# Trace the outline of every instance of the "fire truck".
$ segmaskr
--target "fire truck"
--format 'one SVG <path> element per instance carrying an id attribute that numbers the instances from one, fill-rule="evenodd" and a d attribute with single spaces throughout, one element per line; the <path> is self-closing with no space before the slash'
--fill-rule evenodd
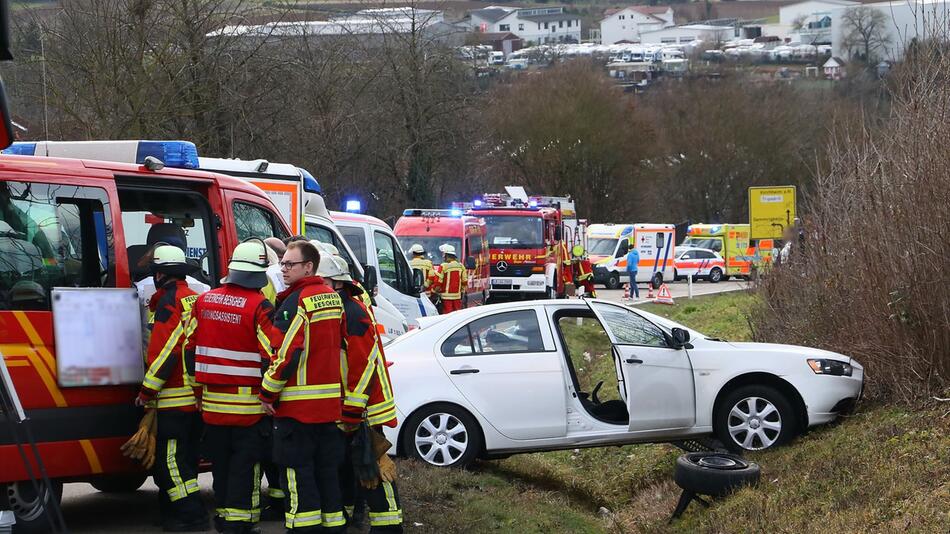
<path id="1" fill-rule="evenodd" d="M 565 257 L 575 245 L 586 246 L 585 234 L 586 221 L 577 219 L 573 200 L 569 197 L 528 196 L 523 187 L 508 187 L 505 194 L 487 194 L 467 207 L 471 215 L 483 218 L 486 223 L 490 256 L 490 293 L 492 297 L 551 298 L 564 297 L 566 292 L 563 269 L 568 268 L 564 263 Z"/>

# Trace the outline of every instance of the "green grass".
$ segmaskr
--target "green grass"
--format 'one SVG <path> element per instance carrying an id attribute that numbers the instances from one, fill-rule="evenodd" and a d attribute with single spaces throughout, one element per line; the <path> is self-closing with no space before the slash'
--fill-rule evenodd
<path id="1" fill-rule="evenodd" d="M 480 462 L 469 471 L 435 469 L 413 462 L 401 462 L 400 486 L 409 529 L 421 532 L 575 532 L 592 533 L 665 532 L 688 533 L 752 532 L 812 533 L 891 532 L 950 532 L 950 405 L 920 407 L 863 406 L 858 413 L 838 423 L 817 429 L 777 450 L 747 455 L 762 467 L 760 485 L 714 502 L 708 510 L 694 504 L 678 522 L 666 524 L 680 494 L 672 479 L 674 461 L 681 451 L 666 444 L 595 448 L 519 455 L 503 460 Z M 675 306 L 649 305 L 643 307 L 710 335 L 738 340 L 750 338 L 746 315 L 756 296 L 746 291 L 679 300 Z M 568 339 L 570 351 L 591 352 L 591 380 L 612 369 L 608 358 L 594 359 L 604 348 L 602 334 L 593 324 L 581 324 Z"/>

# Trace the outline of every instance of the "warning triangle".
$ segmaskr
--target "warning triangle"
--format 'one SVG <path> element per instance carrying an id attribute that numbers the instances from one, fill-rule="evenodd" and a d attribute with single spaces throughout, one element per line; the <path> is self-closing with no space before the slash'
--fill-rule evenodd
<path id="1" fill-rule="evenodd" d="M 659 289 L 657 295 L 656 299 L 654 299 L 654 303 L 667 304 L 674 305 L 674 301 L 671 294 L 667 284 L 662 284 Z"/>

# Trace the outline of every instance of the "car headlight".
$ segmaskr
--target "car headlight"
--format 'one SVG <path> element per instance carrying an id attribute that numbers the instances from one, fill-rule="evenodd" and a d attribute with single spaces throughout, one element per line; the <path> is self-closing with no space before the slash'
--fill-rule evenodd
<path id="1" fill-rule="evenodd" d="M 807 362 L 814 373 L 835 376 L 852 376 L 853 369 L 851 365 L 837 360 L 825 359 L 808 359 Z"/>

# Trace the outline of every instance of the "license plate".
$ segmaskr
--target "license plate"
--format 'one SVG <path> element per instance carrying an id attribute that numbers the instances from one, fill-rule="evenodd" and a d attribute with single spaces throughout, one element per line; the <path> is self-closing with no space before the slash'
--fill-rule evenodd
<path id="1" fill-rule="evenodd" d="M 493 285 L 497 284 L 498 285 L 510 285 L 514 282 L 513 281 L 512 279 L 495 279 L 492 281 Z"/>

